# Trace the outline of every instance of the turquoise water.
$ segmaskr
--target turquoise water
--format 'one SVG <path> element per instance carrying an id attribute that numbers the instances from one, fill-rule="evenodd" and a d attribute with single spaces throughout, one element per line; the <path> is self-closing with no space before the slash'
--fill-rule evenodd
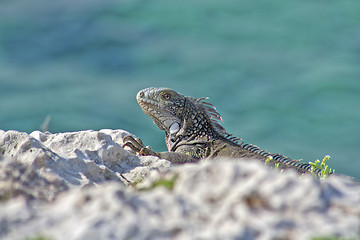
<path id="1" fill-rule="evenodd" d="M 172 88 L 188 96 L 199 97 L 207 96 L 224 118 L 224 126 L 228 131 L 250 143 L 255 144 L 273 153 L 278 152 L 290 157 L 313 161 L 329 154 L 332 158 L 328 164 L 339 172 L 360 178 L 360 161 L 358 156 L 360 141 L 360 5 L 359 0 L 337 1 L 190 1 L 126 1 L 102 0 L 49 2 L 44 0 L 13 0 L 0 2 L 0 129 L 12 129 L 29 132 L 40 129 L 45 119 L 50 117 L 49 131 L 58 132 L 108 128 L 129 130 L 158 151 L 166 150 L 163 135 L 142 112 L 135 99 L 138 90 L 151 86 L 163 86 Z"/>

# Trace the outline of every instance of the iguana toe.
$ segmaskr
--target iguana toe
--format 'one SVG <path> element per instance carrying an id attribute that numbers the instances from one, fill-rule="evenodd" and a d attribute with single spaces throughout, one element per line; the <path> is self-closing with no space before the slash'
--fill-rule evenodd
<path id="1" fill-rule="evenodd" d="M 158 156 L 158 154 L 153 151 L 150 146 L 145 146 L 140 138 L 135 138 L 129 135 L 125 137 L 124 136 L 123 143 L 124 141 L 123 148 L 128 147 L 136 153 L 137 153 L 142 156 L 150 156 L 148 155 L 154 156 Z"/>
<path id="2" fill-rule="evenodd" d="M 132 137 L 133 136 L 127 135 L 129 136 L 124 137 L 123 141 L 124 143 L 122 147 L 124 148 L 127 147 L 131 148 L 134 151 L 138 153 L 142 150 L 141 149 L 145 148 L 144 144 L 142 143 L 141 139 Z"/>

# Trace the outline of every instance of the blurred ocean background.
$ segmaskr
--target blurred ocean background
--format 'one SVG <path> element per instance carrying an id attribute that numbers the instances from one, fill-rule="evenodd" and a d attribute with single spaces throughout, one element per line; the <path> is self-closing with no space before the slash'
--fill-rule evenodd
<path id="1" fill-rule="evenodd" d="M 224 118 L 224 127 L 236 136 L 271 152 L 311 161 L 330 155 L 329 165 L 338 172 L 360 178 L 360 0 L 332 1 L 327 0 L 281 1 L 195 0 L 189 1 L 147 0 L 66 0 L 58 1 L 36 0 L 0 0 L 0 129 L 30 132 L 41 129 L 44 122 L 48 122 L 48 130 L 52 133 L 93 129 L 125 129 L 143 139 L 144 143 L 159 151 L 166 150 L 164 135 L 141 110 L 135 99 L 136 93 L 141 89 L 152 86 L 170 87 L 188 96 L 197 97 L 208 97 Z"/>

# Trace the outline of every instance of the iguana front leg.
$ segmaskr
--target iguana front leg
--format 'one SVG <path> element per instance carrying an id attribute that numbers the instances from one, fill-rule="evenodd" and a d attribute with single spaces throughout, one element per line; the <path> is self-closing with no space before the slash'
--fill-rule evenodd
<path id="1" fill-rule="evenodd" d="M 197 162 L 198 160 L 190 155 L 182 152 L 160 152 L 158 153 L 152 150 L 150 146 L 145 146 L 139 138 L 135 138 L 129 135 L 129 136 L 124 137 L 123 142 L 124 140 L 124 143 L 123 148 L 127 146 L 137 153 L 142 156 L 156 156 L 160 158 L 165 159 L 173 163 L 174 164 L 181 164 L 191 162 Z"/>
<path id="2" fill-rule="evenodd" d="M 124 137 L 123 141 L 124 141 L 123 149 L 124 147 L 128 147 L 130 148 L 135 152 L 142 156 L 155 156 L 160 157 L 159 154 L 158 154 L 152 150 L 150 146 L 145 146 L 140 138 L 135 138 L 129 135 L 125 137 Z"/>

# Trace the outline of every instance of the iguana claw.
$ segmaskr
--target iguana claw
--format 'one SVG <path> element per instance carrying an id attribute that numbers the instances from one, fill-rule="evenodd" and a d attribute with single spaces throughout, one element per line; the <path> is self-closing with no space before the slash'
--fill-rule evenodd
<path id="1" fill-rule="evenodd" d="M 127 147 L 126 146 L 132 149 L 133 151 L 138 152 L 143 148 L 145 147 L 141 140 L 142 139 L 131 137 L 133 136 L 127 135 L 129 136 L 125 136 L 123 140 L 124 144 L 123 143 L 123 148 Z"/>
<path id="2" fill-rule="evenodd" d="M 132 149 L 135 152 L 142 156 L 147 156 L 151 155 L 154 156 L 158 156 L 149 146 L 145 146 L 140 138 L 135 138 L 129 135 L 125 137 L 124 136 L 123 143 L 124 141 L 123 148 L 128 147 Z"/>

